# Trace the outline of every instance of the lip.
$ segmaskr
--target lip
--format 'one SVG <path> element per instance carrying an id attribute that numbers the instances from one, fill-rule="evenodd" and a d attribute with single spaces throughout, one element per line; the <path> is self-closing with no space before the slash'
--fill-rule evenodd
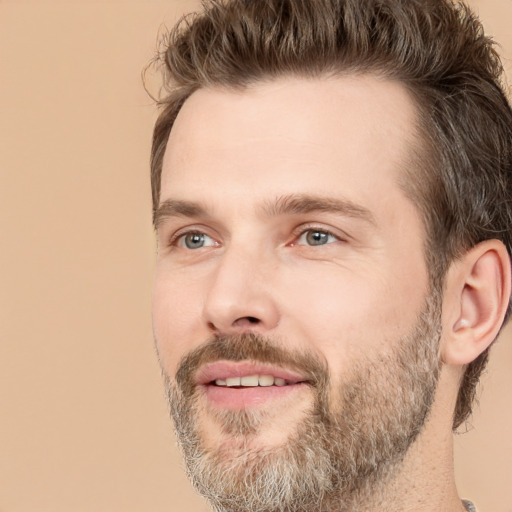
<path id="1" fill-rule="evenodd" d="M 217 361 L 219 362 L 210 363 L 204 366 L 197 374 L 196 381 L 196 385 L 208 385 L 219 379 L 223 380 L 233 377 L 240 377 L 254 375 L 270 375 L 276 378 L 280 378 L 284 380 L 289 384 L 305 383 L 309 380 L 302 375 L 276 366 L 254 363 L 247 361 L 236 362 L 228 361 Z"/>
<path id="2" fill-rule="evenodd" d="M 299 374 L 276 366 L 254 363 L 247 361 L 239 362 L 223 361 L 208 364 L 199 371 L 195 382 L 203 391 L 209 405 L 219 409 L 242 410 L 262 406 L 271 402 L 285 399 L 300 391 L 310 387 L 308 379 Z M 231 377 L 242 377 L 251 375 L 270 375 L 284 380 L 287 384 L 283 386 L 275 386 L 234 387 L 218 386 L 213 383 L 218 379 L 224 380 Z"/>

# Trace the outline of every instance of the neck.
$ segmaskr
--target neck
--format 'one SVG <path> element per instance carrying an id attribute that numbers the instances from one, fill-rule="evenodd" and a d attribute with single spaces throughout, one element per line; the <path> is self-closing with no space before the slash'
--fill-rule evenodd
<path id="1" fill-rule="evenodd" d="M 414 510 L 416 512 L 436 512 L 440 510 L 448 512 L 463 512 L 464 508 L 458 495 L 455 483 L 452 454 L 452 439 L 445 439 L 439 450 L 425 450 L 422 439 L 418 439 L 411 448 L 403 462 L 392 477 L 371 489 L 366 489 L 357 497 L 350 512 L 378 512 L 387 511 L 402 512 Z"/>
<path id="2" fill-rule="evenodd" d="M 446 411 L 453 411 L 456 396 L 450 390 L 459 388 L 452 383 L 458 383 L 458 372 L 452 368 L 446 366 L 442 372 L 433 407 L 421 433 L 411 446 L 402 462 L 392 473 L 370 488 L 363 489 L 352 497 L 350 506 L 337 509 L 334 502 L 328 510 L 332 512 L 380 512 L 385 511 L 402 512 L 414 510 L 416 512 L 436 512 L 440 510 L 448 512 L 464 512 L 465 508 L 457 492 L 454 473 L 453 452 L 452 415 Z"/>

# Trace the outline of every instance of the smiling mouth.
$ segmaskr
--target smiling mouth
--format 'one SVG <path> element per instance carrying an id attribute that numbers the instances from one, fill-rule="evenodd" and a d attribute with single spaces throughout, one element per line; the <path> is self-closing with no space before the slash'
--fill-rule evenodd
<path id="1" fill-rule="evenodd" d="M 249 361 L 217 361 L 206 365 L 199 371 L 195 380 L 197 385 L 206 385 L 230 388 L 263 387 L 283 387 L 301 383 L 308 383 L 307 377 L 286 369 L 269 365 L 256 363 Z"/>
<path id="2" fill-rule="evenodd" d="M 204 390 L 206 398 L 211 405 L 221 409 L 244 409 L 261 406 L 268 402 L 283 399 L 292 393 L 311 386 L 311 382 L 305 377 L 294 372 L 281 368 L 244 361 L 243 362 L 219 361 L 205 366 L 199 372 L 196 384 Z"/>
<path id="3" fill-rule="evenodd" d="M 270 375 L 248 375 L 244 376 L 229 377 L 225 379 L 217 379 L 209 384 L 212 385 L 231 388 L 260 387 L 268 387 L 275 386 L 282 387 L 300 383 L 307 381 L 292 381 Z"/>

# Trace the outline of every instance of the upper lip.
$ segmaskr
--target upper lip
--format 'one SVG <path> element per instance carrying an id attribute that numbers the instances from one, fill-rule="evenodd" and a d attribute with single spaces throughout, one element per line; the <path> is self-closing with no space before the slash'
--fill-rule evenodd
<path id="1" fill-rule="evenodd" d="M 234 362 L 232 361 L 220 361 L 207 364 L 198 371 L 195 381 L 197 385 L 207 385 L 219 379 L 223 380 L 233 377 L 239 377 L 257 375 L 273 376 L 275 378 L 279 378 L 283 379 L 288 383 L 292 383 L 306 382 L 308 379 L 298 373 L 279 367 L 247 361 Z"/>

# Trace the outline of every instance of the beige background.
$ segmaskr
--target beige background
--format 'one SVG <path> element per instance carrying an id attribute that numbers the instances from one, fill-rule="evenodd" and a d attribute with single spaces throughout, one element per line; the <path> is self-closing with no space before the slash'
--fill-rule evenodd
<path id="1" fill-rule="evenodd" d="M 177 16 L 197 4 L 193 1 L 0 0 L 0 512 L 122 512 L 205 511 L 205 505 L 193 494 L 182 472 L 174 444 L 152 345 L 150 300 L 154 245 L 150 216 L 150 199 L 147 162 L 155 109 L 141 86 L 140 71 L 155 52 L 157 33 L 165 21 L 169 26 Z M 512 512 L 512 459 L 512 338 L 510 330 L 495 349 L 480 408 L 472 420 L 473 430 L 457 439 L 456 466 L 461 493 L 476 500 L 483 512 Z M 512 0 L 476 0 L 471 3 L 479 10 L 489 31 L 502 43 L 508 71 L 512 77 Z"/>

